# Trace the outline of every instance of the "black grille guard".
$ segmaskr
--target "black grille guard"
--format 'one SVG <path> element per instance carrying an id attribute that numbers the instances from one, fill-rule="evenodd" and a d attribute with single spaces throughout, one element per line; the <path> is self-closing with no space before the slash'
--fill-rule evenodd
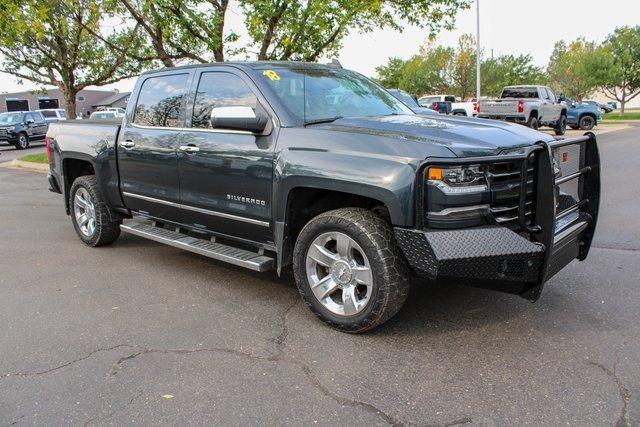
<path id="1" fill-rule="evenodd" d="M 422 179 L 425 169 L 430 166 L 485 164 L 498 162 L 521 161 L 522 168 L 520 177 L 518 222 L 523 231 L 528 233 L 530 241 L 544 248 L 541 263 L 534 280 L 527 280 L 523 287 L 515 287 L 513 292 L 533 301 L 538 300 L 545 282 L 575 258 L 583 260 L 587 257 L 592 241 L 598 216 L 600 192 L 600 159 L 595 135 L 589 132 L 580 137 L 538 142 L 529 147 L 524 148 L 522 153 L 468 158 L 428 159 L 421 167 L 417 176 Z M 577 144 L 584 144 L 577 170 L 567 175 L 556 178 L 553 156 L 555 150 Z M 584 177 L 579 180 L 576 203 L 559 211 L 556 202 L 559 185 Z M 534 168 L 533 181 L 533 207 L 530 220 L 527 222 L 525 205 L 527 198 L 527 170 L 532 159 Z M 416 209 L 417 229 L 424 229 L 423 215 L 424 209 L 422 198 L 418 198 Z M 575 219 L 558 230 L 558 221 L 576 213 Z"/>

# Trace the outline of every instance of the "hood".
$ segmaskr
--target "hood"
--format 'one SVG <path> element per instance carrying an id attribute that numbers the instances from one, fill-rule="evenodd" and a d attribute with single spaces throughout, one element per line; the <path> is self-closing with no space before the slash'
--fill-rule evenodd
<path id="1" fill-rule="evenodd" d="M 322 127 L 336 131 L 368 134 L 404 140 L 410 140 L 427 144 L 438 144 L 446 147 L 459 157 L 466 157 L 496 155 L 502 151 L 527 146 L 539 141 L 552 141 L 553 137 L 521 125 L 499 121 L 455 116 L 436 115 L 432 116 L 406 115 L 361 117 L 339 119 Z"/>

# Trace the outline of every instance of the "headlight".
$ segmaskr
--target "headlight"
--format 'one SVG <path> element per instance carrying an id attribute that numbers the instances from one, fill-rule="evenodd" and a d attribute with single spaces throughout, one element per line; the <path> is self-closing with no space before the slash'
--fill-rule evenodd
<path id="1" fill-rule="evenodd" d="M 487 190 L 487 183 L 483 167 L 478 165 L 472 165 L 468 166 L 438 167 L 430 167 L 427 172 L 427 179 L 428 183 L 434 185 L 447 194 L 460 194 L 481 192 Z"/>

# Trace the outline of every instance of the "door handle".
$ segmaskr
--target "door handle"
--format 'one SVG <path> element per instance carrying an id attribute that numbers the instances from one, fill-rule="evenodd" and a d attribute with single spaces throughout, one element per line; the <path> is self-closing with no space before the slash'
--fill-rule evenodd
<path id="1" fill-rule="evenodd" d="M 120 145 L 124 148 L 131 148 L 135 146 L 135 142 L 134 142 L 130 140 L 126 140 L 120 143 Z"/>
<path id="2" fill-rule="evenodd" d="M 199 147 L 192 145 L 182 145 L 184 146 L 179 146 L 179 149 L 187 153 L 192 153 L 197 152 L 200 150 Z"/>

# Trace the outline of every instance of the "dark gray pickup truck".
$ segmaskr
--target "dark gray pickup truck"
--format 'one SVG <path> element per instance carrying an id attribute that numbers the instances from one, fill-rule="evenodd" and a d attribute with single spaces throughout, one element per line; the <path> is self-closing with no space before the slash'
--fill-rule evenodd
<path id="1" fill-rule="evenodd" d="M 52 124 L 46 138 L 51 190 L 63 194 L 66 209 L 81 240 L 92 247 L 113 243 L 122 231 L 258 271 L 280 270 L 292 265 L 298 289 L 313 312 L 331 326 L 350 332 L 364 332 L 388 320 L 401 308 L 408 295 L 411 276 L 430 281 L 461 283 L 516 294 L 535 302 L 545 282 L 573 259 L 586 259 L 596 224 L 599 201 L 599 157 L 594 134 L 563 141 L 518 125 L 472 118 L 416 115 L 377 84 L 354 72 L 320 64 L 258 62 L 254 63 L 225 63 L 170 69 L 143 74 L 136 83 L 123 122 L 66 121 Z"/>

